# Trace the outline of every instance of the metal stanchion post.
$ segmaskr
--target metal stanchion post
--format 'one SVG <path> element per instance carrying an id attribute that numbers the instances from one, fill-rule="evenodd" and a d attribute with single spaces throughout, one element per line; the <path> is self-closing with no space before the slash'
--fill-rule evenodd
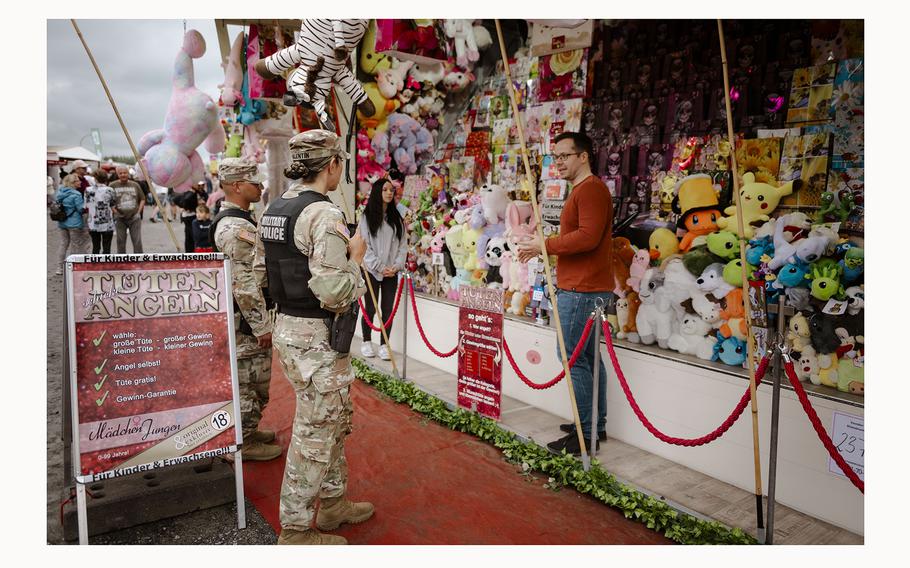
<path id="1" fill-rule="evenodd" d="M 785 340 L 785 294 L 780 294 L 777 309 L 777 341 L 775 346 L 772 403 L 769 467 L 767 515 L 767 525 L 764 544 L 773 544 L 777 457 L 779 425 L 780 390 L 784 361 L 784 354 L 788 352 Z"/>
<path id="2" fill-rule="evenodd" d="M 410 276 L 409 272 L 406 271 L 399 284 L 404 287 L 402 293 L 404 305 L 402 309 L 403 311 L 402 334 L 402 380 L 407 380 L 408 343 L 407 341 L 408 323 L 408 296 L 409 292 Z"/>
<path id="3" fill-rule="evenodd" d="M 601 322 L 603 317 L 604 301 L 598 297 L 595 301 L 595 309 L 592 315 L 594 319 L 594 341 L 595 351 L 592 374 L 593 380 L 592 409 L 591 425 L 590 444 L 589 449 L 592 462 L 596 454 L 596 446 L 598 434 L 598 430 L 597 426 L 598 416 L 599 378 L 600 354 Z"/>

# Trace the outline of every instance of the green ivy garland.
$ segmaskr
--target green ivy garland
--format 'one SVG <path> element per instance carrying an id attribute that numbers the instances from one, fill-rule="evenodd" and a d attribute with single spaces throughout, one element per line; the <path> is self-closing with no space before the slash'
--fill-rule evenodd
<path id="1" fill-rule="evenodd" d="M 756 539 L 738 528 L 731 529 L 716 521 L 706 521 L 675 510 L 666 504 L 620 483 L 595 461 L 586 473 L 580 461 L 569 455 L 554 455 L 546 449 L 533 443 L 520 441 L 514 433 L 504 430 L 494 421 L 463 409 L 450 410 L 445 402 L 422 391 L 411 383 L 401 381 L 373 369 L 363 362 L 352 358 L 356 376 L 394 401 L 407 404 L 414 410 L 451 429 L 474 435 L 501 450 L 506 459 L 521 466 L 524 471 L 536 470 L 550 477 L 549 488 L 557 488 L 561 485 L 568 485 L 622 511 L 626 518 L 633 519 L 681 544 L 757 544 Z"/>

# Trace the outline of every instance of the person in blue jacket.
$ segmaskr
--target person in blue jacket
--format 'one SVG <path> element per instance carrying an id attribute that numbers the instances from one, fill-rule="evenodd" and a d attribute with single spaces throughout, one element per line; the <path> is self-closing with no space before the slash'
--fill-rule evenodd
<path id="1" fill-rule="evenodd" d="M 80 185 L 80 180 L 77 174 L 70 174 L 64 178 L 55 196 L 56 201 L 61 204 L 67 216 L 64 220 L 58 222 L 61 238 L 60 246 L 58 252 L 58 259 L 56 275 L 62 275 L 64 261 L 69 254 L 86 254 L 89 249 L 89 236 L 83 214 L 85 206 L 83 195 L 78 189 Z"/>

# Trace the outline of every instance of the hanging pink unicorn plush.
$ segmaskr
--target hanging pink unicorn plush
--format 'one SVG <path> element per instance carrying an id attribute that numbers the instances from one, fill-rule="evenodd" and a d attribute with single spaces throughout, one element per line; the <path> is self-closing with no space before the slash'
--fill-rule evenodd
<path id="1" fill-rule="evenodd" d="M 178 192 L 187 191 L 193 184 L 204 180 L 204 164 L 196 150 L 204 141 L 207 152 L 214 154 L 224 150 L 226 138 L 224 130 L 219 121 L 216 106 L 212 98 L 194 86 L 194 70 L 192 60 L 202 57 L 206 49 L 204 38 L 197 30 L 188 30 L 184 37 L 183 45 L 178 53 L 175 61 L 172 93 L 166 114 L 164 128 L 146 133 L 139 141 L 138 148 L 152 180 L 157 185 L 173 188 Z"/>
<path id="2" fill-rule="evenodd" d="M 226 106 L 232 107 L 243 99 L 242 87 L 243 81 L 243 73 L 241 61 L 243 52 L 244 36 L 244 32 L 239 32 L 232 45 L 231 50 L 229 55 L 222 64 L 225 71 L 225 78 L 223 84 L 218 86 L 222 89 L 221 98 L 222 103 Z"/>

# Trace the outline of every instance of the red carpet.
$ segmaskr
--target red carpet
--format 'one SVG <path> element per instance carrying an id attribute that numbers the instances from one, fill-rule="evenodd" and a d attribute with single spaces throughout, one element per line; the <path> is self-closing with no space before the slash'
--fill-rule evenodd
<path id="1" fill-rule="evenodd" d="M 557 492 L 542 488 L 547 479 L 541 476 L 527 478 L 517 473 L 517 466 L 507 463 L 497 449 L 468 435 L 448 430 L 414 412 L 407 406 L 382 398 L 378 392 L 358 381 L 353 386 L 354 430 L 345 443 L 349 469 L 348 497 L 372 502 L 376 508 L 375 516 L 361 525 L 346 525 L 334 532 L 357 544 L 670 544 L 669 540 L 604 505 L 567 487 Z M 295 406 L 294 393 L 275 358 L 268 406 L 260 426 L 277 431 L 277 442 L 285 448 L 283 456 L 270 462 L 244 462 L 245 494 L 278 533 L 278 503 Z"/>

